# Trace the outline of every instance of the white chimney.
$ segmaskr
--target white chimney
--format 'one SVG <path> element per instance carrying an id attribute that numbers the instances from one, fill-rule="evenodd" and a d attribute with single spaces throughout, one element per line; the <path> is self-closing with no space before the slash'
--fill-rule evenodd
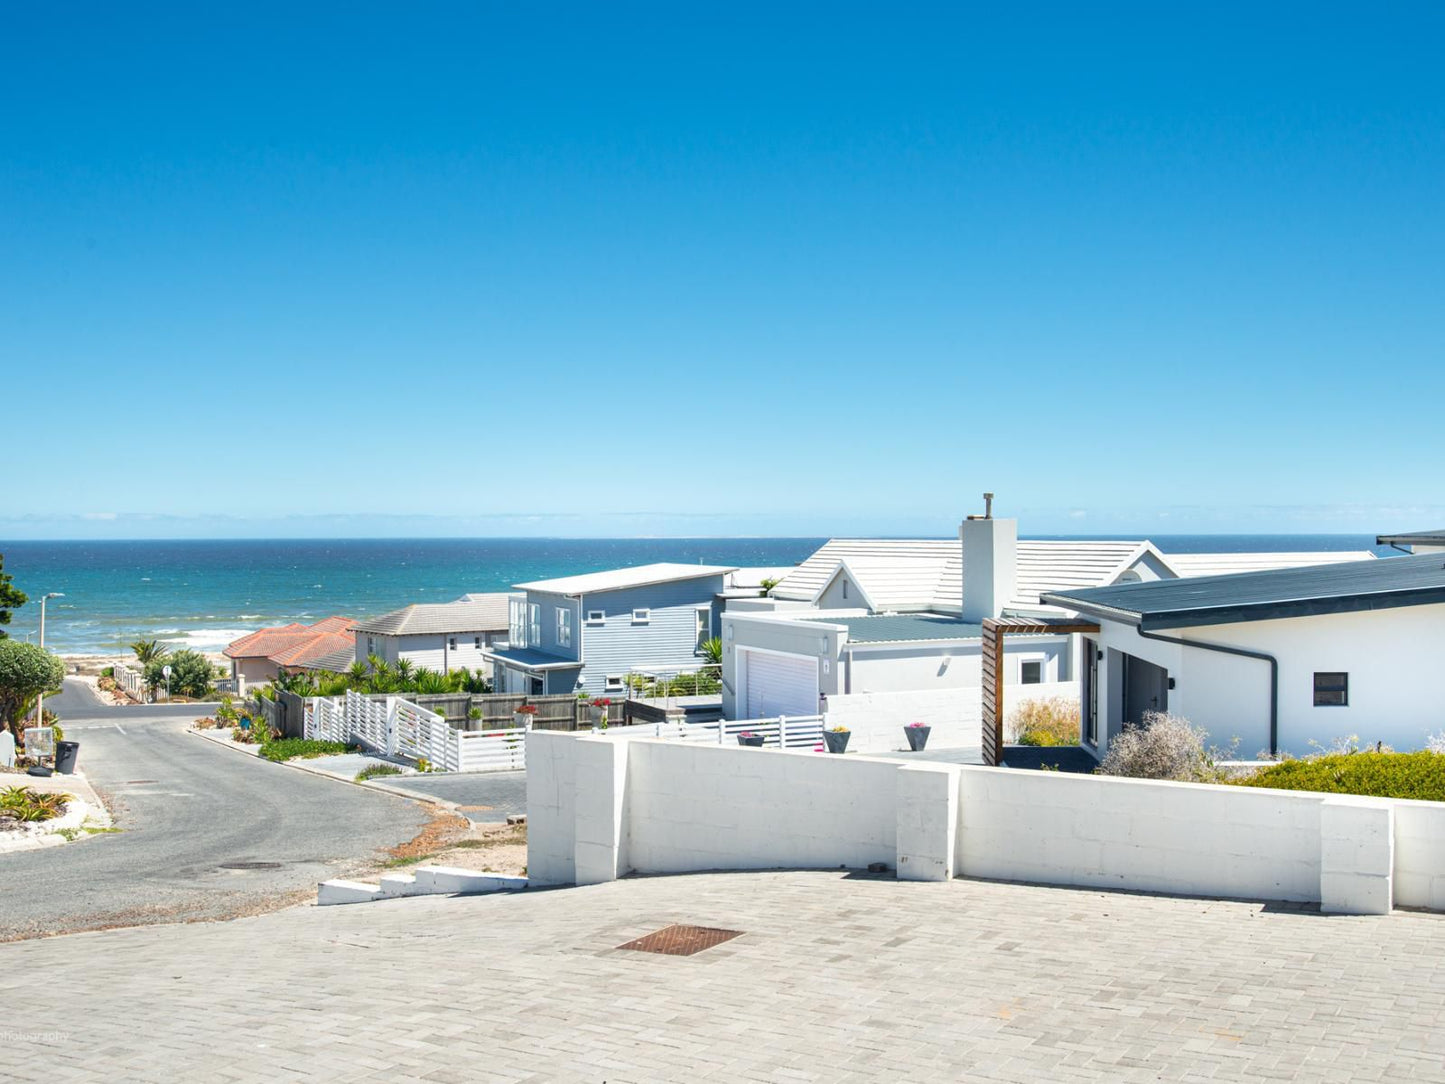
<path id="1" fill-rule="evenodd" d="M 971 623 L 978 623 L 987 618 L 996 618 L 1016 593 L 1016 577 L 1017 521 L 1013 519 L 999 519 L 992 516 L 992 493 L 985 496 L 986 511 L 983 516 L 968 516 L 960 527 L 962 566 L 962 619 Z"/>

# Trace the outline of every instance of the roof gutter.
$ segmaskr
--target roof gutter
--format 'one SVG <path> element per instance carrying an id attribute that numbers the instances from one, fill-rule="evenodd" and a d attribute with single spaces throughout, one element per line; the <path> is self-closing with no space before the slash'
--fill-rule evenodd
<path id="1" fill-rule="evenodd" d="M 1255 659 L 1270 663 L 1270 703 L 1269 746 L 1271 756 L 1278 756 L 1278 661 L 1274 655 L 1230 646 L 1166 636 L 1145 630 L 1140 624 L 1134 629 L 1141 638 L 1176 645 Z"/>

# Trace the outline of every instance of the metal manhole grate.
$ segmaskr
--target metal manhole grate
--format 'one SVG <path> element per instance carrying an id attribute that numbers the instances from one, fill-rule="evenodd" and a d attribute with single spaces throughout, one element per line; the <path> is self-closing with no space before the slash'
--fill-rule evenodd
<path id="1" fill-rule="evenodd" d="M 742 931 L 674 924 L 620 946 L 618 948 L 667 955 L 690 956 L 740 936 Z"/>
<path id="2" fill-rule="evenodd" d="M 282 863 L 263 861 L 234 861 L 220 864 L 218 868 L 232 870 L 272 870 L 282 868 Z"/>

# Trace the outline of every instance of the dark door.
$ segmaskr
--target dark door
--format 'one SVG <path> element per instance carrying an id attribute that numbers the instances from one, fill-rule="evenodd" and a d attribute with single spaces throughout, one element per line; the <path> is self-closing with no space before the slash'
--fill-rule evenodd
<path id="1" fill-rule="evenodd" d="M 1162 713 L 1168 711 L 1168 674 L 1164 668 L 1132 656 L 1125 656 L 1124 707 L 1124 722 L 1126 726 L 1141 726 L 1145 724 L 1145 715 L 1152 713 Z"/>

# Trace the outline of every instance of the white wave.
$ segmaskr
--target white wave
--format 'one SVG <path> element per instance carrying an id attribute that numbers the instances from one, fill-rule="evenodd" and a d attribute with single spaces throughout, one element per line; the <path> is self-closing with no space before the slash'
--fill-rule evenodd
<path id="1" fill-rule="evenodd" d="M 236 616 L 240 620 L 257 620 L 259 619 L 264 615 L 258 614 L 241 614 Z"/>
<path id="2" fill-rule="evenodd" d="M 164 638 L 163 642 L 182 646 L 188 649 L 202 651 L 218 651 L 230 643 L 254 630 L 246 629 L 191 629 L 178 636 Z"/>

